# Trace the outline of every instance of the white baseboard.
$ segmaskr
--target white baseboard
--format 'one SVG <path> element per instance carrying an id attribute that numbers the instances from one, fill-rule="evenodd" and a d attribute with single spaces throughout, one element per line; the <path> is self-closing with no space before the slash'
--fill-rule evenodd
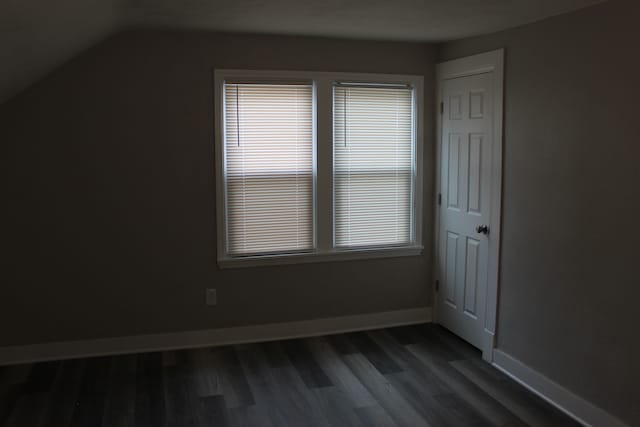
<path id="1" fill-rule="evenodd" d="M 516 359 L 497 349 L 493 351 L 493 365 L 510 377 L 537 395 L 574 419 L 587 427 L 628 427 L 625 423 L 598 407 L 580 397 Z"/>
<path id="2" fill-rule="evenodd" d="M 73 341 L 17 346 L 0 347 L 0 366 L 4 365 L 97 356 L 135 353 L 236 344 L 315 336 L 429 322 L 433 319 L 430 307 L 412 309 L 310 320 L 226 328 L 110 338 L 91 340 Z"/>

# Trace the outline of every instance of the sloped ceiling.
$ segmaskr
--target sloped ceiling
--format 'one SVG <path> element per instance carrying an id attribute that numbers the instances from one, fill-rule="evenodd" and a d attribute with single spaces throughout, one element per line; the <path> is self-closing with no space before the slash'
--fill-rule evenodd
<path id="1" fill-rule="evenodd" d="M 119 0 L 0 0 L 0 103 L 14 95 L 81 51 L 93 45 L 117 30 L 125 4 Z"/>
<path id="2" fill-rule="evenodd" d="M 1 0 L 0 5 L 0 104 L 73 56 L 123 28 L 166 28 L 261 33 L 307 35 L 369 39 L 433 42 L 456 39 L 513 27 L 597 3 L 602 0 L 247 0 Z"/>

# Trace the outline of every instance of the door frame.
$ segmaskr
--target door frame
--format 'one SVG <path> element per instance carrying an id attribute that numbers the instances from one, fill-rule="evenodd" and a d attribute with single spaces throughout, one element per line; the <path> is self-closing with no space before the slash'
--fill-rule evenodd
<path id="1" fill-rule="evenodd" d="M 483 359 L 489 362 L 493 362 L 493 351 L 496 345 L 496 329 L 498 310 L 498 296 L 501 234 L 502 165 L 503 137 L 503 98 L 504 64 L 504 48 L 440 63 L 436 65 L 437 118 L 436 123 L 436 198 L 442 191 L 441 184 L 442 150 L 442 124 L 443 86 L 444 80 L 492 72 L 493 80 L 493 135 L 491 187 L 491 212 L 490 217 L 491 237 L 488 247 L 488 275 L 487 282 L 485 315 L 482 351 Z M 434 252 L 435 256 L 435 279 L 439 280 L 441 276 L 439 269 L 440 211 L 441 207 L 436 199 Z M 438 324 L 438 292 L 434 286 L 433 294 L 434 298 L 434 321 Z"/>

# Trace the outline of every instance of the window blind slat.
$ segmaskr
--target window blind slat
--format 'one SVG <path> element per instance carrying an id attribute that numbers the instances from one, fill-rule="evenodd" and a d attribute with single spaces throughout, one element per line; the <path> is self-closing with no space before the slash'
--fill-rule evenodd
<path id="1" fill-rule="evenodd" d="M 338 247 L 401 245 L 410 243 L 412 239 L 413 181 L 413 96 L 411 88 L 349 87 L 336 85 L 334 89 L 334 205 L 335 243 Z"/>
<path id="2" fill-rule="evenodd" d="M 224 84 L 225 108 L 225 158 L 227 251 L 229 255 L 242 255 L 304 251 L 313 248 L 313 91 L 311 85 L 275 84 Z"/>

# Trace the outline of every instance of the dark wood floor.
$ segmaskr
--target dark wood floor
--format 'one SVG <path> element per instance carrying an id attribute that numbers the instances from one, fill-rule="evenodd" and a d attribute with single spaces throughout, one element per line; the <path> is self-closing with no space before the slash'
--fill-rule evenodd
<path id="1" fill-rule="evenodd" d="M 50 362 L 0 368 L 0 426 L 56 427 L 71 426 L 109 427 L 134 426 L 372 426 L 572 426 L 577 424 L 481 360 L 479 352 L 438 326 L 428 324 L 314 338 L 235 346 Z"/>

